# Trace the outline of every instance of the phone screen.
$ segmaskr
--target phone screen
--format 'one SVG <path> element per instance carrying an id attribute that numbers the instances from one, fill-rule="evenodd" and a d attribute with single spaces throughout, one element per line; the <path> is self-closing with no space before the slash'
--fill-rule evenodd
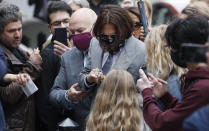
<path id="1" fill-rule="evenodd" d="M 189 63 L 198 63 L 202 62 L 204 63 L 208 62 L 206 60 L 206 54 L 208 47 L 204 45 L 197 44 L 193 44 L 187 43 L 186 44 L 182 44 L 181 48 L 181 52 L 180 57 L 182 61 Z"/>
<path id="2" fill-rule="evenodd" d="M 66 28 L 55 28 L 55 36 L 54 40 L 58 41 L 67 46 L 67 32 Z"/>

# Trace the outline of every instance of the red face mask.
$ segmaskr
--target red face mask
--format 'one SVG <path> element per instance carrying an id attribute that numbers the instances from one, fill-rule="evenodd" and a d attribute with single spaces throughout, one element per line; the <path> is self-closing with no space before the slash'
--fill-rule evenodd
<path id="1" fill-rule="evenodd" d="M 76 47 L 77 48 L 82 51 L 85 51 L 89 48 L 90 42 L 92 38 L 92 36 L 90 32 L 86 32 L 86 33 L 77 34 L 72 36 L 72 37 L 74 44 Z"/>

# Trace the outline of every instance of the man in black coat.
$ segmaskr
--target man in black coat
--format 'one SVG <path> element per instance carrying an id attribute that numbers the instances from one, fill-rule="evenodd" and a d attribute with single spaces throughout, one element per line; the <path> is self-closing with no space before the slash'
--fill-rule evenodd
<path id="1" fill-rule="evenodd" d="M 37 92 L 36 99 L 36 104 L 38 115 L 39 129 L 40 127 L 39 131 L 56 131 L 57 123 L 63 120 L 62 115 L 62 110 L 54 107 L 48 102 L 48 97 L 50 90 L 52 87 L 55 79 L 59 71 L 60 65 L 60 56 L 66 51 L 71 49 L 67 46 L 57 41 L 52 38 L 51 42 L 41 53 L 41 54 L 43 61 L 42 65 L 43 71 L 39 79 L 37 82 L 37 86 L 39 87 L 39 92 Z M 55 28 L 59 28 L 61 27 L 67 29 L 67 33 L 68 37 L 70 33 L 69 26 L 69 22 L 72 11 L 68 4 L 62 1 L 54 1 L 49 4 L 47 11 L 47 17 L 48 27 L 51 33 L 54 34 L 55 30 Z"/>

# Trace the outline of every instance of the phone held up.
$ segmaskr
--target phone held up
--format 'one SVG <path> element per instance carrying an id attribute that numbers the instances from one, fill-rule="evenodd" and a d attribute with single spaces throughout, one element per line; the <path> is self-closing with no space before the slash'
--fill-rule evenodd
<path id="1" fill-rule="evenodd" d="M 206 63 L 207 61 L 206 56 L 206 52 L 209 51 L 209 47 L 204 45 L 192 43 L 186 43 L 182 44 L 182 45 L 180 49 L 181 54 L 180 55 L 181 60 L 187 63 Z"/>
<path id="2" fill-rule="evenodd" d="M 63 44 L 67 46 L 68 45 L 67 40 L 67 32 L 66 28 L 55 28 L 55 33 L 54 40 L 58 41 Z"/>
<path id="3" fill-rule="evenodd" d="M 142 23 L 144 29 L 145 37 L 148 33 L 148 29 L 147 22 L 146 13 L 143 0 L 139 0 L 137 3 L 140 14 L 140 19 Z"/>

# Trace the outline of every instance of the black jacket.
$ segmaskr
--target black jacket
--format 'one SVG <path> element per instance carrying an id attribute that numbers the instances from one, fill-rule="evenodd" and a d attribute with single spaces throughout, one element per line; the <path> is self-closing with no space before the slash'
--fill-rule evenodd
<path id="1" fill-rule="evenodd" d="M 60 65 L 60 58 L 56 55 L 53 52 L 53 43 L 51 42 L 47 47 L 42 50 L 41 54 L 43 62 L 42 65 L 43 70 L 39 78 L 36 83 L 39 88 L 39 90 L 36 95 L 36 104 L 38 116 L 39 117 L 38 121 L 39 131 L 56 131 L 57 123 L 63 120 L 61 112 L 62 112 L 61 109 L 58 109 L 54 107 L 49 103 L 48 98 L 50 90 L 52 87 L 55 79 L 59 71 Z"/>

